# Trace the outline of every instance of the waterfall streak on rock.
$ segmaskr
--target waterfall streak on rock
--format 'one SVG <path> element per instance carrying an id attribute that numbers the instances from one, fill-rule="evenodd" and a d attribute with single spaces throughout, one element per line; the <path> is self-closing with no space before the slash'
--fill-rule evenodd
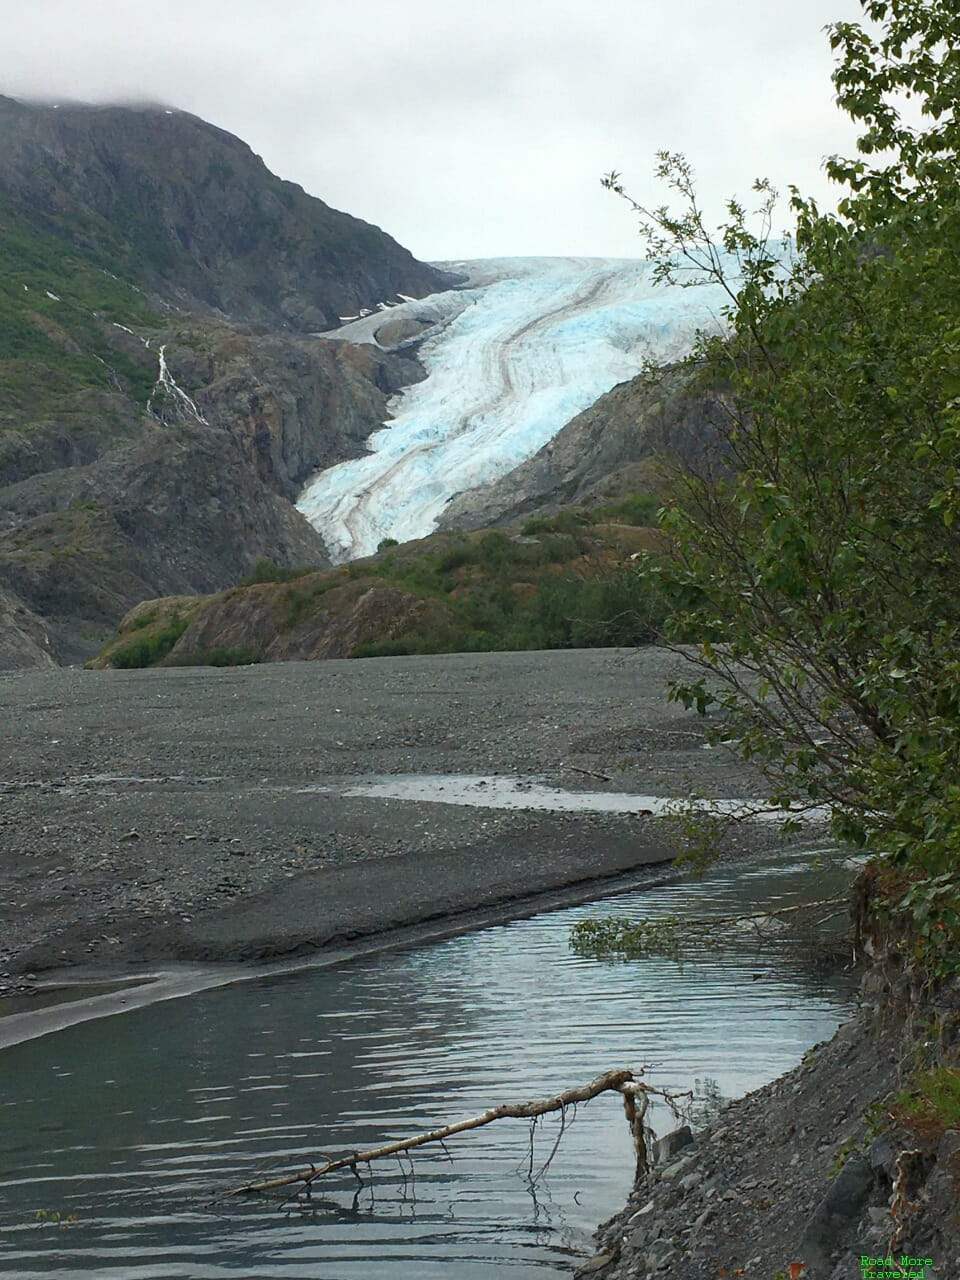
<path id="1" fill-rule="evenodd" d="M 148 411 L 155 414 L 153 407 L 154 399 L 158 396 L 170 398 L 178 411 L 187 414 L 203 425 L 209 425 L 193 399 L 180 388 L 170 373 L 165 357 L 166 343 L 160 347 L 158 355 L 158 376 L 148 404 Z"/>

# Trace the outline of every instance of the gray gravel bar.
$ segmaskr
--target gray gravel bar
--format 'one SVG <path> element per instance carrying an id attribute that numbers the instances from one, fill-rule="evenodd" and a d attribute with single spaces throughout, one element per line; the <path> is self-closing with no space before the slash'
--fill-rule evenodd
<path id="1" fill-rule="evenodd" d="M 661 822 L 643 813 L 555 812 L 477 807 L 345 794 L 356 781 L 388 775 L 503 775 L 565 789 L 683 796 L 690 791 L 731 797 L 758 794 L 757 780 L 727 751 L 705 748 L 697 719 L 667 701 L 667 682 L 683 660 L 661 649 L 601 650 L 452 655 L 256 666 L 123 671 L 45 670 L 0 676 L 0 980 L 9 990 L 25 975 L 76 969 L 108 974 L 169 961 L 259 962 L 306 955 L 392 930 L 438 921 L 470 923 L 470 913 L 520 914 L 548 895 L 586 898 L 672 857 Z M 753 851 L 779 839 L 774 829 L 749 823 L 735 840 L 736 850 Z"/>

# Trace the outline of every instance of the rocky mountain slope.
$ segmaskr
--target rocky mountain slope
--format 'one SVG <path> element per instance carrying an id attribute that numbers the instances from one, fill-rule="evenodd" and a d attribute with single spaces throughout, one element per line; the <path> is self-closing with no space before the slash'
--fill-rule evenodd
<path id="1" fill-rule="evenodd" d="M 158 107 L 82 106 L 38 106 L 0 97 L 0 193 L 37 223 L 62 232 L 80 252 L 107 262 L 109 269 L 194 310 L 202 306 L 250 323 L 309 332 L 337 326 L 338 318 L 395 296 L 398 291 L 419 296 L 449 286 L 452 278 L 418 261 L 380 229 L 331 208 L 296 185 L 276 178 L 243 141 L 191 115 Z"/>
<path id="2" fill-rule="evenodd" d="M 419 263 L 377 229 L 336 212 L 273 176 L 242 142 L 183 113 L 123 108 L 41 108 L 0 100 L 0 667 L 86 658 L 128 609 L 147 596 L 216 590 L 233 583 L 265 555 L 282 565 L 325 564 L 322 542 L 291 503 L 314 468 L 360 453 L 367 435 L 384 421 L 389 395 L 422 375 L 414 357 L 330 343 L 307 332 L 335 321 L 337 311 L 375 302 L 399 289 L 420 293 L 449 284 L 451 278 Z"/>
<path id="3" fill-rule="evenodd" d="M 669 457 L 702 467 L 714 465 L 719 447 L 718 429 L 724 422 L 724 401 L 718 389 L 701 387 L 687 372 L 678 367 L 665 369 L 655 378 L 646 373 L 616 386 L 564 426 L 543 448 L 494 484 L 462 493 L 449 503 L 438 525 L 442 529 L 473 529 L 507 524 L 530 515 L 551 513 L 571 504 L 590 504 L 622 497 L 629 493 L 655 487 L 659 459 Z"/>
<path id="4" fill-rule="evenodd" d="M 44 624 L 15 596 L 0 588 L 0 670 L 28 667 L 47 667 L 55 665 L 50 653 L 51 643 Z"/>

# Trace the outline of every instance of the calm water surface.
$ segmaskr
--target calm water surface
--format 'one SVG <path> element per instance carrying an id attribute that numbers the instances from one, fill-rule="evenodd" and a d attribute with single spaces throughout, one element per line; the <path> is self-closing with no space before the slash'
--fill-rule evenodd
<path id="1" fill-rule="evenodd" d="M 701 882 L 652 889 L 587 907 L 568 909 L 418 949 L 216 990 L 76 1027 L 0 1053 L 0 1274 L 31 1280 L 84 1276 L 96 1280 L 260 1280 L 269 1276 L 332 1280 L 485 1280 L 547 1276 L 587 1252 L 596 1223 L 620 1207 L 630 1187 L 633 1156 L 619 1098 L 606 1095 L 579 1109 L 548 1172 L 530 1181 L 530 1124 L 507 1120 L 418 1154 L 413 1164 L 383 1163 L 361 1187 L 349 1174 L 319 1188 L 311 1208 L 212 1202 L 211 1195 L 266 1169 L 385 1142 L 473 1114 L 495 1103 L 548 1095 L 614 1066 L 646 1067 L 650 1082 L 682 1088 L 713 1081 L 725 1097 L 740 1094 L 780 1074 L 848 1015 L 856 986 L 852 975 L 817 979 L 796 960 L 744 937 L 733 950 L 680 966 L 670 961 L 598 962 L 576 958 L 567 947 L 570 924 L 588 914 L 724 914 L 802 895 L 820 897 L 852 874 L 838 857 L 812 877 L 808 854 L 743 872 L 717 871 Z M 533 1173 L 547 1159 L 558 1131 L 555 1118 L 539 1123 L 533 1141 Z M 653 1120 L 660 1133 L 673 1123 L 660 1113 Z"/>

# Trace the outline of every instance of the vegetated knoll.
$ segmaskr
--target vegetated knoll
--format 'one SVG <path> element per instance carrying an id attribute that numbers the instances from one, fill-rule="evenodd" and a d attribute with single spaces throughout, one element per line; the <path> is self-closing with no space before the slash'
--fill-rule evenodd
<path id="1" fill-rule="evenodd" d="M 535 454 L 492 485 L 462 493 L 449 503 L 440 522 L 440 529 L 468 529 L 504 525 L 530 515 L 555 512 L 571 504 L 594 505 L 622 497 L 655 484 L 662 456 L 699 468 L 710 466 L 721 446 L 717 429 L 725 414 L 723 394 L 715 385 L 705 385 L 688 366 L 674 366 L 642 374 L 616 386 L 568 423 Z"/>
<path id="2" fill-rule="evenodd" d="M 660 544 L 660 535 L 649 526 L 659 499 L 639 496 L 594 512 L 567 511 L 552 519 L 529 522 L 522 531 L 435 535 L 400 546 L 384 545 L 376 555 L 331 570 L 312 572 L 284 570 L 265 560 L 241 586 L 200 599 L 148 601 L 130 612 L 90 666 L 197 665 L 465 651 L 627 645 L 653 640 L 663 617 L 662 604 L 637 575 L 631 558 Z"/>
<path id="3" fill-rule="evenodd" d="M 260 325 L 308 332 L 333 327 L 341 314 L 352 314 L 403 293 L 419 296 L 451 286 L 455 279 L 419 261 L 378 228 L 331 208 L 296 185 L 276 178 L 246 143 L 190 114 L 154 106 L 35 105 L 0 97 L 0 193 L 52 229 L 61 229 L 84 257 L 96 257 L 102 265 L 181 306 L 212 309 Z"/>

